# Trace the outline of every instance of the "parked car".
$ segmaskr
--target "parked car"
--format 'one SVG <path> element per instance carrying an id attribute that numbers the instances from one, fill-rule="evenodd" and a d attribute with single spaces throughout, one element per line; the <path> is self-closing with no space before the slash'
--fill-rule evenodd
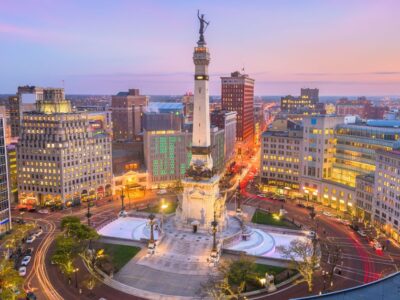
<path id="1" fill-rule="evenodd" d="M 43 214 L 47 214 L 50 212 L 46 209 L 40 209 L 38 212 L 38 213 Z"/>
<path id="2" fill-rule="evenodd" d="M 308 235 L 309 237 L 313 239 L 316 238 L 317 235 L 315 231 L 310 231 Z"/>
<path id="3" fill-rule="evenodd" d="M 361 229 L 357 231 L 358 234 L 363 237 L 366 237 L 366 233 L 362 230 Z"/>
<path id="4" fill-rule="evenodd" d="M 265 197 L 265 195 L 263 194 L 257 194 L 258 197 Z"/>
<path id="5" fill-rule="evenodd" d="M 373 245 L 373 247 L 375 250 L 382 251 L 382 245 L 378 242 L 376 241 Z"/>
<path id="6" fill-rule="evenodd" d="M 335 216 L 331 213 L 327 211 L 325 211 L 322 213 L 326 216 L 330 217 L 334 217 Z"/>
<path id="7" fill-rule="evenodd" d="M 20 276 L 25 276 L 26 274 L 27 269 L 26 268 L 25 266 L 21 266 L 18 271 Z"/>
<path id="8" fill-rule="evenodd" d="M 43 230 L 41 229 L 40 229 L 32 235 L 36 236 L 34 237 L 39 237 L 43 234 Z"/>
<path id="9" fill-rule="evenodd" d="M 34 248 L 30 247 L 32 248 L 27 248 L 24 253 L 25 256 L 31 256 L 34 250 Z"/>
<path id="10" fill-rule="evenodd" d="M 278 197 L 278 201 L 282 202 L 286 202 L 286 199 L 283 197 Z"/>
<path id="11" fill-rule="evenodd" d="M 166 194 L 168 192 L 164 189 L 162 189 L 158 191 L 157 194 L 160 195 Z"/>
<path id="12" fill-rule="evenodd" d="M 27 242 L 29 244 L 34 242 L 36 238 L 36 236 L 34 235 L 29 236 L 26 240 L 26 244 Z"/>
<path id="13" fill-rule="evenodd" d="M 36 295 L 32 292 L 28 292 L 26 296 L 26 300 L 37 300 L 37 299 Z"/>
<path id="14" fill-rule="evenodd" d="M 27 266 L 31 260 L 32 257 L 28 255 L 29 256 L 25 256 L 21 262 L 21 266 Z"/>
<path id="15" fill-rule="evenodd" d="M 306 206 L 302 203 L 298 203 L 297 205 L 298 207 L 305 208 Z"/>

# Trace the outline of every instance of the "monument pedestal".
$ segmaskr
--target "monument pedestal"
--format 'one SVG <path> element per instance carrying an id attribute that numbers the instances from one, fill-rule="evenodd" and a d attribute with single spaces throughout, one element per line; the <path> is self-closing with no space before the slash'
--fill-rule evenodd
<path id="1" fill-rule="evenodd" d="M 219 191 L 219 175 L 215 175 L 208 179 L 196 180 L 191 178 L 187 178 L 182 181 L 184 189 L 182 197 L 177 210 L 176 225 L 184 229 L 190 230 L 194 232 L 198 231 L 207 232 L 211 229 L 211 223 L 214 219 L 214 212 L 215 212 L 218 225 L 218 230 L 221 231 L 226 227 L 227 223 L 225 200 L 225 196 L 222 196 Z"/>

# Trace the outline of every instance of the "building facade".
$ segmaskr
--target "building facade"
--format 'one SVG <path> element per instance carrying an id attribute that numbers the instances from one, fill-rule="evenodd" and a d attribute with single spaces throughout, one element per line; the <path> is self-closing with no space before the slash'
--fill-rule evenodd
<path id="1" fill-rule="evenodd" d="M 390 109 L 385 106 L 374 106 L 372 102 L 364 97 L 361 97 L 355 100 L 350 100 L 346 98 L 339 99 L 336 104 L 336 114 L 340 116 L 344 116 L 353 115 L 358 116 L 363 119 L 383 119 L 384 115 Z"/>
<path id="2" fill-rule="evenodd" d="M 237 72 L 232 72 L 230 77 L 221 77 L 222 85 L 221 95 L 222 99 L 222 110 L 231 111 L 237 111 L 237 128 L 236 132 L 237 136 L 237 141 L 253 141 L 254 135 L 254 79 L 251 79 L 248 75 Z"/>
<path id="3" fill-rule="evenodd" d="M 374 173 L 369 173 L 371 174 L 360 175 L 356 177 L 355 197 L 356 207 L 356 215 L 358 219 L 363 221 L 368 224 L 372 221 L 373 206 L 374 186 L 375 181 L 375 177 Z"/>
<path id="4" fill-rule="evenodd" d="M 216 111 L 211 112 L 210 116 L 211 120 L 211 125 L 216 126 L 221 129 L 224 129 L 225 153 L 224 152 L 225 160 L 226 161 L 233 157 L 235 147 L 236 137 L 236 133 L 237 113 L 233 111 L 214 110 Z"/>
<path id="5" fill-rule="evenodd" d="M 319 89 L 302 88 L 300 97 L 294 97 L 290 95 L 281 98 L 281 110 L 287 112 L 294 112 L 304 110 L 315 110 L 319 102 Z"/>
<path id="6" fill-rule="evenodd" d="M 149 100 L 149 96 L 140 95 L 139 89 L 129 89 L 129 92 L 120 92 L 116 95 L 112 97 L 112 106 L 113 138 L 116 141 L 133 141 L 141 139 L 140 133 L 142 132 L 142 115 L 148 105 Z"/>
<path id="7" fill-rule="evenodd" d="M 36 111 L 24 112 L 17 150 L 17 166 L 19 203 L 30 205 L 58 205 L 62 206 L 80 203 L 81 201 L 94 200 L 99 197 L 111 195 L 112 191 L 111 133 L 109 124 L 100 129 L 97 122 L 92 123 L 94 117 L 85 112 L 72 112 L 69 100 L 65 100 L 63 89 L 43 89 L 43 99 L 36 102 Z"/>
<path id="8" fill-rule="evenodd" d="M 165 130 L 161 127 L 156 130 L 150 131 L 144 130 L 144 157 L 145 163 L 148 173 L 149 185 L 153 188 L 165 187 L 173 185 L 178 181 L 184 179 L 186 170 L 189 166 L 192 155 L 191 150 L 192 134 L 192 130 L 191 126 L 187 126 L 182 130 Z M 224 130 L 214 126 L 210 128 L 211 157 L 215 168 L 219 171 L 223 169 L 225 162 L 225 158 L 224 151 L 225 147 L 224 136 Z"/>
<path id="9" fill-rule="evenodd" d="M 300 125 L 288 120 L 277 120 L 271 124 L 269 129 L 262 134 L 260 170 L 261 183 L 263 187 L 263 191 L 284 192 L 283 189 L 290 189 L 299 190 L 299 185 L 300 177 L 303 142 L 303 129 Z"/>
<path id="10" fill-rule="evenodd" d="M 0 117 L 0 235 L 4 234 L 11 229 L 12 225 L 11 224 L 10 197 L 9 188 L 9 179 L 7 163 L 7 156 L 5 140 L 5 136 L 4 119 Z"/>
<path id="11" fill-rule="evenodd" d="M 187 131 L 161 130 L 157 130 L 153 131 L 144 131 L 144 158 L 146 167 L 148 171 L 148 175 L 149 185 L 153 188 L 158 188 L 174 184 L 177 181 L 183 179 L 190 162 L 191 157 L 191 153 L 188 149 L 191 145 L 192 134 Z"/>
<path id="12" fill-rule="evenodd" d="M 9 111 L 10 117 L 11 137 L 18 137 L 22 119 L 23 113 L 27 111 L 31 111 L 35 109 L 36 101 L 43 97 L 43 88 L 34 86 L 20 86 L 18 88 L 16 96 L 10 96 L 8 99 L 7 107 Z"/>
<path id="13" fill-rule="evenodd" d="M 373 219 L 374 224 L 389 236 L 396 240 L 398 243 L 400 240 L 400 164 L 400 151 L 396 150 L 388 151 L 378 150 L 376 156 L 375 188 L 374 190 Z"/>

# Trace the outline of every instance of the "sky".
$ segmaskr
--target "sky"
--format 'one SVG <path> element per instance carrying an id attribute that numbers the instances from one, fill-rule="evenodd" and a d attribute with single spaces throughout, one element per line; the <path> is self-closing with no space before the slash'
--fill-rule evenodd
<path id="1" fill-rule="evenodd" d="M 400 95 L 400 40 L 398 31 L 400 27 L 400 1 L 396 0 L 216 0 L 125 0 L 56 0 L 0 0 L 0 93 L 15 93 L 18 86 L 27 84 L 40 86 L 65 87 L 67 94 L 112 94 L 132 88 L 139 88 L 143 94 L 182 94 L 193 89 L 193 71 L 192 52 L 198 38 L 199 23 L 196 15 L 199 8 L 210 22 L 205 35 L 211 56 L 210 71 L 210 94 L 220 95 L 220 77 L 242 69 L 256 80 L 255 95 L 298 95 L 301 87 L 318 87 L 321 95 L 380 95 L 385 96 Z"/>

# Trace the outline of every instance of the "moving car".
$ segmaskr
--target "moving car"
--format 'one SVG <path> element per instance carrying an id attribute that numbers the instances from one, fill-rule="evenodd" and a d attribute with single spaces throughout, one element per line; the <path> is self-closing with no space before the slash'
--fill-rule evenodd
<path id="1" fill-rule="evenodd" d="M 373 247 L 375 250 L 382 251 L 382 245 L 378 242 L 376 241 L 373 245 Z"/>
<path id="2" fill-rule="evenodd" d="M 26 244 L 27 242 L 29 244 L 34 242 L 36 238 L 36 236 L 34 235 L 29 236 L 26 240 Z"/>
<path id="3" fill-rule="evenodd" d="M 366 233 L 362 230 L 361 229 L 357 231 L 358 234 L 363 237 L 366 237 Z"/>
<path id="4" fill-rule="evenodd" d="M 41 229 L 40 229 L 32 235 L 36 236 L 34 237 L 39 237 L 43 234 L 43 230 Z"/>
<path id="5" fill-rule="evenodd" d="M 168 192 L 164 189 L 162 189 L 158 191 L 157 194 L 160 195 L 166 194 Z"/>
<path id="6" fill-rule="evenodd" d="M 34 248 L 27 248 L 24 253 L 25 256 L 31 256 L 34 250 Z"/>
<path id="7" fill-rule="evenodd" d="M 21 266 L 27 266 L 31 260 L 32 257 L 30 256 L 25 256 L 21 262 Z"/>
<path id="8" fill-rule="evenodd" d="M 25 276 L 26 275 L 26 271 L 27 271 L 25 266 L 21 266 L 18 271 L 20 276 Z"/>
<path id="9" fill-rule="evenodd" d="M 325 211 L 322 213 L 326 216 L 330 217 L 334 217 L 335 216 L 331 213 L 327 211 Z"/>

